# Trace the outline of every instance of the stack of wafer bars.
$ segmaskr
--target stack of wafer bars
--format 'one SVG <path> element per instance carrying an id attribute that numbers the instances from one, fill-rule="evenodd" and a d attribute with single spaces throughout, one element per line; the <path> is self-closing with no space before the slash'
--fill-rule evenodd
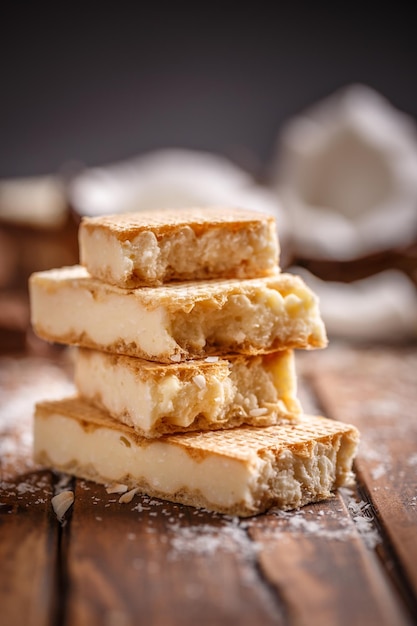
<path id="1" fill-rule="evenodd" d="M 327 339 L 316 296 L 298 276 L 280 271 L 278 229 L 272 216 L 238 209 L 208 208 L 134 213 L 83 219 L 79 227 L 80 265 L 34 273 L 30 279 L 31 317 L 34 331 L 46 341 L 77 346 L 74 376 L 77 396 L 36 404 L 34 450 L 36 460 L 47 467 L 107 485 L 118 484 L 148 495 L 232 515 L 249 516 L 277 507 L 287 510 L 329 497 L 334 490 L 352 481 L 352 465 L 359 439 L 355 427 L 318 416 L 304 415 L 299 401 L 293 351 L 326 347 Z"/>

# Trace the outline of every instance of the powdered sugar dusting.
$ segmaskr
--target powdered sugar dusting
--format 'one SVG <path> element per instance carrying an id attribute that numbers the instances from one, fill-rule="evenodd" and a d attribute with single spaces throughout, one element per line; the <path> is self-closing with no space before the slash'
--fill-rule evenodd
<path id="1" fill-rule="evenodd" d="M 140 495 L 131 510 L 142 516 L 146 515 L 148 522 L 147 533 L 159 532 L 153 524 L 162 515 L 165 519 L 163 524 L 167 534 L 166 540 L 169 546 L 168 559 L 175 560 L 189 555 L 209 557 L 219 551 L 238 554 L 248 563 L 254 563 L 261 545 L 250 538 L 250 528 L 262 528 L 262 536 L 285 543 L 288 533 L 301 533 L 317 538 L 331 539 L 337 541 L 348 541 L 359 535 L 367 548 L 372 549 L 381 542 L 370 503 L 357 499 L 353 491 L 344 487 L 340 492 L 350 514 L 349 517 L 341 499 L 338 504 L 323 503 L 291 511 L 271 510 L 266 518 L 256 517 L 243 519 L 212 513 L 199 509 L 188 511 L 186 522 L 182 519 L 185 515 L 181 506 L 167 503 Z M 196 517 L 196 523 L 189 522 Z"/>

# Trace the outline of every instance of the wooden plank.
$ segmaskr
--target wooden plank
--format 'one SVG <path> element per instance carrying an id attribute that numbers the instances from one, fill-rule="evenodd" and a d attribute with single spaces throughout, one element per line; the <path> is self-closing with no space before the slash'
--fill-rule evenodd
<path id="1" fill-rule="evenodd" d="M 31 454 L 33 403 L 45 393 L 59 390 L 66 382 L 66 376 L 58 368 L 38 359 L 1 358 L 0 363 L 0 581 L 1 623 L 15 626 L 40 626 L 52 624 L 58 608 L 56 602 L 57 581 L 56 577 L 59 525 L 51 510 L 50 500 L 53 493 L 53 478 L 51 473 L 42 471 L 33 463 Z"/>
<path id="2" fill-rule="evenodd" d="M 321 625 L 356 626 L 401 626 L 413 623 L 379 567 L 372 552 L 367 549 L 360 537 L 351 518 L 340 496 L 332 500 L 307 506 L 296 512 L 266 515 L 260 523 L 252 526 L 250 532 L 260 548 L 259 552 L 260 566 L 265 576 L 276 589 L 283 605 L 287 624 L 293 626 Z"/>
<path id="3" fill-rule="evenodd" d="M 99 625 L 115 623 L 128 624 L 139 623 L 161 625 L 215 624 L 219 626 L 235 623 L 245 626 L 284 624 L 282 613 L 274 595 L 259 577 L 254 546 L 237 520 L 162 501 L 137 496 L 130 504 L 118 504 L 117 497 L 106 494 L 103 487 L 78 481 L 71 525 L 71 541 L 68 547 L 68 569 L 67 626 Z"/>
<path id="4" fill-rule="evenodd" d="M 0 360 L 0 467 L 1 471 L 0 516 L 0 604 L 5 622 L 14 626 L 63 623 L 67 626 L 150 624 L 222 624 L 303 626 L 304 624 L 407 625 L 415 623 L 410 615 L 416 603 L 411 593 L 411 609 L 408 613 L 394 585 L 403 583 L 388 576 L 389 563 L 369 550 L 346 508 L 356 492 L 286 514 L 274 512 L 243 521 L 139 496 L 127 504 L 121 504 L 101 486 L 77 480 L 75 504 L 65 529 L 61 529 L 51 511 L 50 500 L 54 488 L 52 476 L 35 468 L 30 457 L 30 428 L 34 400 L 67 390 L 67 364 L 57 366 L 38 360 Z M 415 568 L 415 487 L 416 427 L 414 413 L 416 394 L 417 351 L 363 351 L 338 347 L 305 355 L 301 358 L 301 379 L 306 375 L 312 386 L 301 386 L 304 408 L 356 424 L 362 432 L 362 443 L 356 466 L 361 483 L 367 488 L 397 562 L 404 565 L 404 578 L 413 592 Z"/>
<path id="5" fill-rule="evenodd" d="M 55 577 L 57 553 L 58 532 L 56 519 L 52 519 L 50 512 L 50 499 L 52 494 L 51 475 L 45 472 L 35 472 L 22 476 L 18 476 L 15 483 L 1 481 L 0 486 L 0 602 L 2 623 L 17 626 L 40 626 L 52 624 L 52 620 L 56 610 L 55 599 L 56 581 Z"/>
<path id="6" fill-rule="evenodd" d="M 412 610 L 416 611 L 417 585 L 417 425 L 416 414 L 417 392 L 417 348 L 391 349 L 356 349 L 337 346 L 313 357 L 308 374 L 324 408 L 329 417 L 354 424 L 361 430 L 361 443 L 356 465 L 358 478 L 371 500 L 383 530 L 393 549 L 398 562 L 400 579 L 404 575 L 404 585 L 411 589 L 414 596 Z"/>

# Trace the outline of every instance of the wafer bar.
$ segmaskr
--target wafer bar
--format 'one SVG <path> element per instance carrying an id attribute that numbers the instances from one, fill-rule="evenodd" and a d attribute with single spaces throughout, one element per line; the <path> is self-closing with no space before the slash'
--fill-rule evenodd
<path id="1" fill-rule="evenodd" d="M 236 429 L 169 435 L 151 440 L 140 437 L 133 429 L 114 420 L 107 414 L 76 398 L 37 403 L 35 416 L 34 447 L 36 461 L 50 468 L 103 484 L 120 483 L 146 494 L 231 515 L 248 516 L 264 512 L 272 506 L 287 510 L 328 498 L 336 488 L 349 484 L 352 479 L 352 464 L 358 444 L 358 432 L 353 426 L 316 416 L 300 416 L 296 422 L 266 427 L 241 427 Z"/>
<path id="2" fill-rule="evenodd" d="M 274 272 L 279 261 L 279 245 L 274 217 L 254 211 L 225 207 L 206 207 L 174 210 L 128 213 L 82 219 L 79 230 L 80 261 L 94 277 L 121 287 L 131 288 L 145 285 L 154 286 L 175 280 L 203 280 L 209 278 L 250 278 L 270 275 Z"/>
<path id="3" fill-rule="evenodd" d="M 260 356 L 247 356 L 237 355 L 226 358 L 211 357 L 174 364 L 161 364 L 141 359 L 86 349 L 77 349 L 75 356 L 74 381 L 80 396 L 109 412 L 114 418 L 133 427 L 138 433 L 146 437 L 155 437 L 172 432 L 229 428 L 244 424 L 269 425 L 291 417 L 301 412 L 301 406 L 296 393 L 297 385 L 293 352 L 288 350 Z"/>
<path id="4" fill-rule="evenodd" d="M 129 290 L 114 286 L 92 278 L 81 265 L 33 273 L 30 280 L 31 320 L 35 334 L 49 341 L 90 348 L 168 363 L 216 355 L 269 353 L 281 349 L 302 348 L 321 348 L 327 346 L 327 339 L 316 296 L 298 276 L 280 272 L 271 277 L 241 280 L 236 279 L 173 283 L 157 287 L 145 287 Z"/>

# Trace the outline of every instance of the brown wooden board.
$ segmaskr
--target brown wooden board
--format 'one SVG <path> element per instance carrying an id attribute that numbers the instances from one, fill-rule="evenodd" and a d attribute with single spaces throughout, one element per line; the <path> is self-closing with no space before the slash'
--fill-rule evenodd
<path id="1" fill-rule="evenodd" d="M 50 501 L 52 493 L 51 474 L 44 472 L 35 472 L 16 477 L 16 482 L 1 481 L 0 487 L 0 622 L 5 625 L 22 626 L 41 626 L 50 624 L 56 609 L 56 567 L 58 531 L 50 512 Z"/>
<path id="2" fill-rule="evenodd" d="M 51 508 L 51 498 L 54 492 L 54 478 L 50 472 L 43 471 L 34 464 L 32 458 L 32 423 L 34 402 L 44 394 L 66 388 L 67 379 L 60 367 L 43 360 L 15 358 L 0 358 L 0 623 L 9 626 L 48 626 L 58 613 L 57 592 L 59 581 L 57 575 L 58 561 L 59 525 Z"/>
<path id="3" fill-rule="evenodd" d="M 401 599 L 385 574 L 366 539 L 374 539 L 375 528 L 369 528 L 367 538 L 359 533 L 341 497 L 286 513 L 276 511 L 247 520 L 239 520 L 137 495 L 130 504 L 118 504 L 118 496 L 107 495 L 103 487 L 79 480 L 70 527 L 71 542 L 68 548 L 68 593 L 66 600 L 68 624 L 99 624 L 118 619 L 129 625 L 139 614 L 148 624 L 226 624 L 238 622 L 244 624 L 306 624 L 409 625 L 413 623 Z M 343 495 L 348 502 L 356 496 L 349 491 Z"/>
<path id="4" fill-rule="evenodd" d="M 308 376 L 326 413 L 330 417 L 356 425 L 361 433 L 360 449 L 355 465 L 359 482 L 373 506 L 374 512 L 393 551 L 391 568 L 397 567 L 397 572 L 406 594 L 411 595 L 412 611 L 417 611 L 415 600 L 417 593 L 417 413 L 416 409 L 417 389 L 417 352 L 415 348 L 394 349 L 382 348 L 354 349 L 336 345 L 320 354 L 316 353 L 311 361 L 304 360 L 304 366 L 308 367 Z"/>
<path id="5" fill-rule="evenodd" d="M 274 596 L 259 577 L 253 543 L 248 537 L 245 527 L 240 527 L 238 520 L 138 495 L 128 504 L 118 504 L 118 496 L 106 494 L 104 487 L 78 480 L 70 528 L 71 541 L 68 550 L 68 589 L 67 604 L 68 626 L 99 625 L 110 623 L 134 624 L 139 623 L 160 625 L 183 624 L 241 624 L 251 626 L 255 624 L 275 625 L 284 623 L 279 606 Z"/>
<path id="6" fill-rule="evenodd" d="M 34 400 L 68 392 L 68 362 L 54 363 L 39 359 L 0 359 L 0 591 L 1 623 L 14 625 L 89 626 L 224 624 L 302 626 L 364 625 L 411 626 L 416 621 L 416 422 L 415 418 L 417 350 L 364 350 L 332 345 L 328 350 L 304 353 L 298 361 L 301 397 L 306 410 L 358 425 L 363 437 L 356 463 L 358 484 L 330 500 L 287 513 L 275 511 L 254 518 L 240 520 L 137 495 L 127 504 L 119 504 L 117 494 L 107 494 L 102 485 L 75 480 L 75 502 L 61 527 L 50 505 L 59 476 L 38 469 L 31 461 L 31 427 Z"/>
<path id="7" fill-rule="evenodd" d="M 353 624 L 357 626 L 397 626 L 414 623 L 376 560 L 371 548 L 359 533 L 345 506 L 342 498 L 339 496 L 326 502 L 310 505 L 298 511 L 264 516 L 260 523 L 252 527 L 251 534 L 260 547 L 259 556 L 260 564 L 265 576 L 275 588 L 283 606 L 287 623 L 293 626 L 313 624 L 347 626 Z"/>

